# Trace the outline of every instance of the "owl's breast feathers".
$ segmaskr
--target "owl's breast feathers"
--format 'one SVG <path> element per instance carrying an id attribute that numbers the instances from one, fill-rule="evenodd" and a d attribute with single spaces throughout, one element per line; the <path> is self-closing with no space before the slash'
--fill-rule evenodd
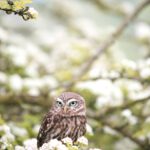
<path id="1" fill-rule="evenodd" d="M 41 126 L 37 139 L 38 144 L 37 142 L 38 147 L 40 147 L 45 143 L 50 142 L 48 141 L 52 139 L 56 139 L 60 140 L 66 137 L 70 137 L 73 141 L 74 142 L 80 137 L 84 135 L 86 131 L 86 117 L 84 116 L 67 116 L 57 115 L 53 115 L 49 112 L 45 117 Z"/>

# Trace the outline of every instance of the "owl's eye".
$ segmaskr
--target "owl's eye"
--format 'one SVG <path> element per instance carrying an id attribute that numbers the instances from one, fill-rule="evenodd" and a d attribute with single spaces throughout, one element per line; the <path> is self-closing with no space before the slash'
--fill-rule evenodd
<path id="1" fill-rule="evenodd" d="M 60 101 L 56 101 L 56 106 L 61 107 L 63 106 L 63 103 Z"/>
<path id="2" fill-rule="evenodd" d="M 70 101 L 69 103 L 69 107 L 76 107 L 78 104 L 78 102 L 76 101 Z"/>
<path id="3" fill-rule="evenodd" d="M 58 107 L 62 107 L 63 106 L 63 102 L 61 100 L 57 100 L 56 103 L 57 108 Z"/>

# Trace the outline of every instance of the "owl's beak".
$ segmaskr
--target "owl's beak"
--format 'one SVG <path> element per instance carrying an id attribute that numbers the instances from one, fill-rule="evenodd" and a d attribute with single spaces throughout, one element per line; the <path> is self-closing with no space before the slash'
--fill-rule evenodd
<path id="1" fill-rule="evenodd" d="M 66 113 L 68 109 L 68 107 L 66 106 L 64 106 L 64 113 Z"/>

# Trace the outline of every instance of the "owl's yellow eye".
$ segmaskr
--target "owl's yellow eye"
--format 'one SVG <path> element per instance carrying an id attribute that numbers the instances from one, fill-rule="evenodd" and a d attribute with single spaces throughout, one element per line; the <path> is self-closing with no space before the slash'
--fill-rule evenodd
<path id="1" fill-rule="evenodd" d="M 77 101 L 73 101 L 69 102 L 69 107 L 76 107 L 78 105 Z"/>

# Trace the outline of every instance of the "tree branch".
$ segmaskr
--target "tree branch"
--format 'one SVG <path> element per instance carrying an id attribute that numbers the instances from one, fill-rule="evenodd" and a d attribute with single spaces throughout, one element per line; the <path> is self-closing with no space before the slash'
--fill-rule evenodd
<path id="1" fill-rule="evenodd" d="M 107 50 L 110 46 L 112 46 L 119 37 L 128 26 L 140 13 L 149 3 L 150 5 L 150 0 L 144 0 L 137 5 L 132 13 L 126 17 L 124 21 L 120 24 L 116 30 L 107 40 L 103 42 L 101 46 L 97 49 L 96 53 L 90 58 L 89 59 L 86 63 L 82 65 L 80 69 L 78 74 L 74 76 L 72 81 L 65 83 L 64 84 L 64 89 L 67 90 L 71 88 L 77 81 L 80 81 L 83 76 L 87 73 L 88 73 L 91 68 L 96 60 L 100 57 L 103 52 Z"/>
<path id="2" fill-rule="evenodd" d="M 128 104 L 122 104 L 121 106 L 117 106 L 112 108 L 107 108 L 109 109 L 102 114 L 99 112 L 87 111 L 87 114 L 89 118 L 95 119 L 99 121 L 104 125 L 105 125 L 111 128 L 119 133 L 123 136 L 128 138 L 135 143 L 141 148 L 144 150 L 149 150 L 150 144 L 146 141 L 147 140 L 143 141 L 135 137 L 130 133 L 128 132 L 130 131 L 125 130 L 125 128 L 127 125 L 127 124 L 120 127 L 121 126 L 115 126 L 111 124 L 111 123 L 107 121 L 107 117 L 105 117 L 109 114 L 111 114 L 119 110 L 123 110 L 124 109 L 129 108 L 136 105 L 137 104 L 146 102 L 150 100 L 150 95 L 147 96 L 139 99 L 136 99 L 136 100 L 126 103 Z"/>
<path id="3" fill-rule="evenodd" d="M 3 105 L 12 104 L 18 104 L 18 105 L 22 103 L 27 103 L 31 105 L 37 105 L 41 106 L 45 108 L 49 108 L 52 100 L 53 98 L 47 95 L 45 95 L 33 96 L 21 93 L 20 94 L 8 93 L 6 94 L 1 94 L 0 97 L 0 102 L 1 106 L 3 103 Z"/>
<path id="4" fill-rule="evenodd" d="M 140 77 L 135 77 L 127 75 L 126 74 L 117 72 L 119 74 L 116 76 L 110 76 L 112 75 L 108 76 L 110 75 L 106 76 L 100 75 L 96 77 L 87 78 L 80 80 L 83 81 L 94 81 L 102 79 L 107 79 L 112 81 L 113 82 L 117 80 L 124 79 L 132 80 L 141 82 L 142 83 L 147 82 L 147 80 L 145 79 L 142 80 Z"/>
<path id="5" fill-rule="evenodd" d="M 126 137 L 135 143 L 143 150 L 149 150 L 150 144 L 146 141 L 141 140 L 133 136 L 131 132 L 130 134 L 129 131 L 128 131 L 123 128 L 113 126 L 112 124 L 107 121 L 106 122 L 103 118 L 103 120 L 101 120 L 102 124 L 103 124 L 118 132 L 119 133 L 124 137 Z"/>
<path id="6" fill-rule="evenodd" d="M 150 95 L 146 96 L 141 98 L 129 100 L 131 101 L 125 104 L 123 102 L 123 104 L 119 106 L 112 107 L 106 108 L 108 109 L 103 112 L 99 111 L 101 112 L 94 112 L 90 110 L 88 113 L 88 117 L 93 118 L 97 120 L 101 119 L 102 118 L 107 115 L 111 114 L 117 111 L 121 111 L 125 109 L 130 108 L 138 104 L 146 102 L 150 100 Z"/>

